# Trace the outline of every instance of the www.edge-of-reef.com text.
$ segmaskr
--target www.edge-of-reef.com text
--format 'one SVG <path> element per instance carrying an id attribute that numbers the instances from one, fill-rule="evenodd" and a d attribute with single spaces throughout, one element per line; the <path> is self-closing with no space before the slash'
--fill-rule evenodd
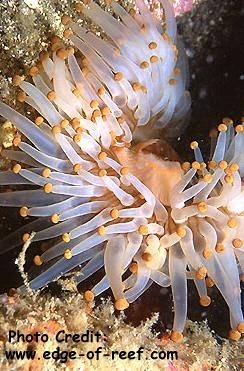
<path id="1" fill-rule="evenodd" d="M 7 341 L 9 345 L 5 350 L 5 357 L 9 360 L 48 360 L 52 359 L 61 363 L 66 363 L 67 361 L 85 357 L 89 360 L 94 360 L 98 361 L 104 358 L 109 358 L 112 360 L 137 360 L 139 361 L 144 359 L 159 360 L 178 360 L 178 351 L 162 350 L 149 350 L 141 346 L 133 350 L 109 350 L 109 347 L 106 345 L 107 341 L 106 337 L 98 331 L 94 332 L 90 330 L 80 334 L 76 333 L 68 333 L 63 330 L 59 330 L 54 336 L 54 338 L 59 345 L 53 350 L 45 350 L 38 352 L 34 349 L 34 345 L 38 343 L 47 343 L 50 341 L 49 334 L 38 332 L 24 334 L 17 330 L 9 330 L 7 337 Z M 102 343 L 103 345 L 84 352 L 80 351 L 63 349 L 64 344 L 70 345 L 72 343 Z M 15 344 L 18 343 L 22 343 L 24 347 L 27 345 L 26 349 L 22 350 L 11 349 L 11 344 Z"/>

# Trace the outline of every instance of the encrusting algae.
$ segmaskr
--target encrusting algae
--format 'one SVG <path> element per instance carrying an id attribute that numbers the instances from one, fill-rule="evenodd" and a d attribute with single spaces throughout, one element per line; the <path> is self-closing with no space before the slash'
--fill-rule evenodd
<path id="1" fill-rule="evenodd" d="M 30 296 L 19 296 L 13 292 L 8 298 L 5 294 L 0 297 L 1 314 L 0 319 L 0 351 L 11 350 L 25 350 L 30 349 L 35 350 L 41 359 L 7 361 L 5 357 L 0 357 L 0 370 L 8 369 L 49 370 L 106 370 L 110 369 L 127 370 L 157 370 L 188 370 L 192 371 L 207 370 L 226 370 L 226 365 L 231 365 L 233 370 L 240 370 L 242 365 L 241 350 L 243 339 L 236 343 L 223 340 L 220 345 L 205 323 L 200 324 L 189 321 L 187 323 L 184 341 L 181 345 L 171 342 L 167 332 L 163 337 L 151 329 L 157 321 L 158 316 L 154 315 L 144 323 L 135 328 L 125 322 L 123 314 L 116 318 L 112 303 L 104 302 L 98 307 L 94 308 L 86 303 L 79 294 L 66 286 L 62 295 L 58 298 L 50 295 L 39 295 L 36 301 Z M 109 357 L 102 357 L 98 360 L 81 357 L 64 362 L 65 358 L 63 355 L 63 362 L 58 362 L 53 359 L 42 359 L 42 351 L 54 351 L 59 346 L 63 352 L 74 351 L 78 354 L 94 351 L 101 345 L 103 352 L 111 355 L 113 351 L 137 352 L 140 347 L 144 348 L 141 360 L 135 359 L 121 359 L 117 357 L 113 360 Z M 55 340 L 55 336 L 59 331 L 63 331 L 67 334 L 83 334 L 88 330 L 94 334 L 98 331 L 101 335 L 98 342 L 75 342 L 71 341 L 59 343 Z M 17 331 L 25 335 L 37 332 L 48 335 L 49 341 L 45 343 L 32 341 L 28 343 L 14 341 L 8 342 L 7 335 L 10 329 Z M 152 359 L 150 354 L 154 356 L 161 352 L 161 358 Z M 166 353 L 171 351 L 169 359 L 163 358 Z"/>
<path id="2" fill-rule="evenodd" d="M 196 160 L 191 163 L 181 163 L 171 147 L 159 138 L 162 128 L 178 136 L 189 116 L 191 100 L 188 85 L 188 67 L 183 45 L 177 35 L 174 12 L 170 2 L 165 0 L 160 1 L 163 18 L 163 24 L 141 0 L 137 0 L 133 6 L 123 7 L 113 0 L 109 3 L 112 15 L 92 1 L 76 5 L 76 10 L 92 20 L 101 29 L 102 37 L 75 22 L 67 15 L 63 15 L 64 37 L 71 43 L 66 48 L 59 37 L 55 37 L 49 50 L 40 53 L 39 60 L 29 71 L 33 84 L 20 74 L 13 77 L 13 84 L 20 88 L 17 98 L 18 102 L 26 103 L 37 112 L 33 120 L 22 115 L 4 103 L 0 103 L 0 114 L 15 125 L 18 131 L 13 140 L 14 149 L 2 149 L 2 156 L 14 161 L 12 169 L 0 173 L 0 185 L 22 185 L 22 190 L 0 194 L 1 206 L 20 207 L 20 216 L 37 218 L 0 242 L 2 252 L 27 242 L 32 231 L 36 232 L 31 241 L 43 241 L 53 239 L 53 245 L 41 255 L 34 256 L 37 275 L 28 282 L 29 289 L 38 290 L 74 269 L 74 281 L 79 284 L 104 266 L 105 276 L 91 289 L 83 294 L 88 303 L 110 287 L 113 293 L 116 309 L 125 310 L 155 282 L 162 287 L 171 286 L 174 300 L 174 321 L 171 340 L 182 342 L 187 314 L 187 280 L 193 280 L 198 291 L 200 304 L 205 307 L 212 303 L 207 288 L 215 283 L 230 308 L 230 338 L 237 341 L 244 332 L 244 325 L 240 294 L 240 276 L 244 274 L 244 198 L 243 185 L 244 163 L 244 123 L 234 126 L 231 119 L 224 118 L 218 127 L 217 134 L 212 137 L 212 151 L 209 162 L 205 162 L 197 141 L 190 144 Z"/>

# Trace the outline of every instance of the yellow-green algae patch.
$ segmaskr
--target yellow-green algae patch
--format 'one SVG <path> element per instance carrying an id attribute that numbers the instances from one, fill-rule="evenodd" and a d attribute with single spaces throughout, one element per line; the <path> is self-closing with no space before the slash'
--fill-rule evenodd
<path id="1" fill-rule="evenodd" d="M 6 121 L 0 125 L 0 146 L 4 148 L 8 148 L 12 146 L 13 145 L 13 141 L 16 133 L 16 129 L 13 124 L 9 121 Z"/>
<path id="2" fill-rule="evenodd" d="M 16 129 L 14 125 L 9 121 L 4 121 L 6 122 L 0 123 L 0 152 L 1 150 L 2 149 L 6 149 L 12 147 L 14 138 L 16 133 Z M 3 169 L 9 167 L 10 163 L 6 158 L 0 156 L 0 169 Z"/>

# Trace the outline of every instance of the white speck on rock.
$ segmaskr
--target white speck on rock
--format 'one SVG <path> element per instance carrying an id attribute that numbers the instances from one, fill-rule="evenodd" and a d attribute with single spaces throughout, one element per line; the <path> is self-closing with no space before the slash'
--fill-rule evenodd
<path id="1" fill-rule="evenodd" d="M 38 0 L 24 0 L 24 3 L 29 7 L 32 9 L 37 9 L 39 5 L 38 2 Z"/>

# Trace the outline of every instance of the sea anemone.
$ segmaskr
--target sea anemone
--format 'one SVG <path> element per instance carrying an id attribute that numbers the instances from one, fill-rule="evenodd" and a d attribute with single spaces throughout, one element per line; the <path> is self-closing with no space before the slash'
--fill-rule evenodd
<path id="1" fill-rule="evenodd" d="M 244 171 L 244 156 L 242 150 L 244 143 L 243 125 L 237 125 L 234 131 L 231 119 L 224 119 L 218 128 L 220 134 L 212 139 L 214 151 L 207 166 L 196 141 L 191 143 L 195 156 L 195 162 L 181 164 L 174 153 L 165 142 L 152 138 L 167 126 L 177 134 L 189 114 L 190 96 L 187 90 L 187 64 L 182 44 L 177 37 L 173 9 L 168 1 L 162 0 L 164 12 L 164 24 L 155 19 L 141 0 L 137 0 L 135 9 L 127 11 L 116 2 L 111 2 L 114 16 L 101 9 L 95 2 L 78 7 L 99 26 L 105 35 L 101 38 L 74 23 L 70 17 L 64 16 L 62 20 L 66 28 L 64 34 L 77 49 L 62 47 L 60 39 L 55 39 L 50 53 L 42 51 L 38 64 L 30 69 L 34 84 L 27 82 L 20 76 L 14 76 L 13 83 L 23 89 L 17 99 L 26 102 L 39 113 L 34 122 L 0 102 L 0 114 L 12 122 L 28 140 L 23 142 L 18 134 L 13 143 L 20 150 L 3 150 L 2 155 L 17 162 L 11 170 L 0 173 L 0 185 L 27 185 L 29 189 L 0 194 L 1 206 L 20 207 L 20 216 L 38 218 L 1 241 L 2 252 L 29 240 L 31 230 L 36 232 L 32 241 L 54 240 L 53 245 L 40 256 L 35 256 L 34 262 L 40 269 L 39 274 L 29 282 L 30 289 L 37 290 L 73 270 L 77 285 L 104 267 L 104 278 L 83 295 L 89 301 L 111 287 L 115 300 L 115 309 L 124 310 L 155 282 L 163 287 L 172 286 L 175 310 L 172 340 L 181 341 L 187 313 L 187 279 L 194 279 L 203 307 L 211 303 L 206 287 L 216 284 L 230 308 L 231 337 L 236 340 L 244 330 L 240 296 L 240 276 L 244 271 L 244 196 L 242 182 Z"/>

